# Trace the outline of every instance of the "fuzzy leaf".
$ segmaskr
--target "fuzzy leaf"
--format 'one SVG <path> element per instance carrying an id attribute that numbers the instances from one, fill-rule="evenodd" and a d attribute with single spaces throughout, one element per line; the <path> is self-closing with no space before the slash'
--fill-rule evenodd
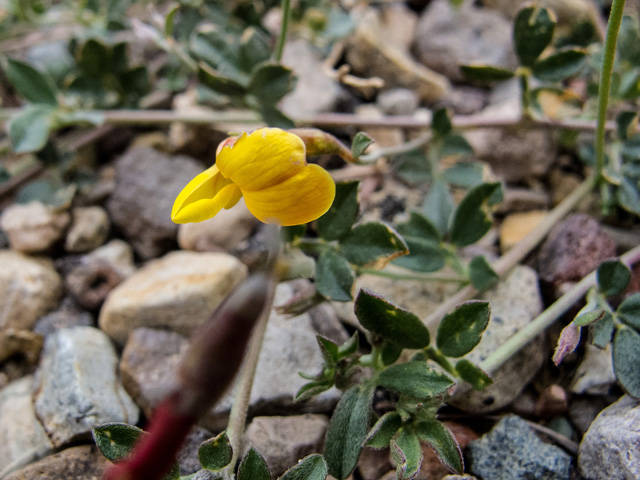
<path id="1" fill-rule="evenodd" d="M 316 227 L 319 235 L 326 240 L 337 240 L 348 234 L 359 212 L 358 192 L 359 188 L 359 181 L 349 182 L 336 184 L 336 194 L 332 205 L 328 211 L 316 221 Z"/>
<path id="2" fill-rule="evenodd" d="M 13 59 L 8 59 L 6 74 L 9 80 L 18 93 L 27 101 L 36 104 L 45 104 L 51 106 L 57 106 L 56 89 L 53 83 L 48 77 L 38 70 L 27 63 Z"/>
<path id="3" fill-rule="evenodd" d="M 92 429 L 93 438 L 100 452 L 109 460 L 113 462 L 117 462 L 127 456 L 132 450 L 136 442 L 144 432 L 139 428 L 135 426 L 123 423 L 118 423 L 114 422 L 95 426 Z"/>
<path id="4" fill-rule="evenodd" d="M 422 421 L 417 424 L 415 430 L 418 437 L 421 441 L 426 443 L 433 449 L 444 466 L 450 470 L 457 473 L 463 473 L 464 467 L 462 453 L 457 442 L 447 427 L 437 420 L 431 420 L 429 421 Z"/>
<path id="5" fill-rule="evenodd" d="M 448 231 L 450 218 L 454 208 L 454 202 L 451 194 L 445 182 L 441 180 L 435 180 L 431 185 L 422 209 L 424 214 L 433 224 L 438 230 L 440 234 L 444 234 Z"/>
<path id="6" fill-rule="evenodd" d="M 325 480 L 327 476 L 328 470 L 327 463 L 321 454 L 311 454 L 299 461 L 298 464 L 286 471 L 278 480 Z"/>
<path id="7" fill-rule="evenodd" d="M 640 293 L 634 293 L 623 301 L 619 306 L 616 312 L 621 320 L 629 326 L 634 328 L 640 331 Z"/>
<path id="8" fill-rule="evenodd" d="M 271 480 L 271 475 L 265 459 L 252 447 L 251 447 L 240 464 L 237 475 L 237 480 Z"/>
<path id="9" fill-rule="evenodd" d="M 403 239 L 389 226 L 382 223 L 374 222 L 359 225 L 352 229 L 342 240 L 340 244 L 341 251 L 350 262 L 358 266 L 362 266 L 370 264 L 384 264 L 400 256 L 408 253 L 408 248 Z"/>
<path id="10" fill-rule="evenodd" d="M 233 450 L 225 430 L 216 436 L 200 444 L 198 451 L 198 459 L 203 468 L 213 471 L 221 470 L 231 463 Z"/>
<path id="11" fill-rule="evenodd" d="M 461 359 L 456 363 L 455 368 L 462 380 L 471 384 L 474 389 L 482 392 L 487 386 L 491 385 L 493 381 L 490 376 L 477 366 L 465 359 Z"/>
<path id="12" fill-rule="evenodd" d="M 531 66 L 539 56 L 551 42 L 555 28 L 556 21 L 553 14 L 547 9 L 536 5 L 523 8 L 519 11 L 514 21 L 513 34 L 516 53 L 520 61 L 523 66 Z"/>
<path id="13" fill-rule="evenodd" d="M 253 73 L 248 88 L 248 92 L 258 99 L 261 104 L 270 105 L 274 105 L 282 99 L 294 86 L 294 79 L 292 70 L 277 63 L 265 63 L 258 67 Z"/>
<path id="14" fill-rule="evenodd" d="M 605 348 L 611 341 L 614 330 L 613 318 L 611 314 L 605 311 L 605 315 L 599 320 L 592 325 L 592 344 L 601 348 Z"/>
<path id="15" fill-rule="evenodd" d="M 352 300 L 353 285 L 355 280 L 355 273 L 350 265 L 344 257 L 333 250 L 327 250 L 321 253 L 317 261 L 315 283 L 317 291 L 326 298 L 331 300 L 344 302 Z"/>
<path id="16" fill-rule="evenodd" d="M 616 331 L 613 343 L 613 362 L 614 372 L 621 386 L 628 394 L 637 399 L 640 399 L 640 334 L 632 328 L 626 327 L 622 327 Z"/>
<path id="17" fill-rule="evenodd" d="M 489 302 L 476 300 L 466 302 L 460 305 L 452 312 L 448 314 L 443 318 L 438 327 L 436 337 L 436 345 L 445 356 L 454 357 L 460 357 L 468 353 L 480 342 L 482 335 L 488 324 L 490 317 L 490 309 Z"/>
<path id="18" fill-rule="evenodd" d="M 420 441 L 415 433 L 409 429 L 402 428 L 390 443 L 392 456 L 396 464 L 396 476 L 398 480 L 408 480 L 414 478 L 419 472 L 423 457 Z"/>
<path id="19" fill-rule="evenodd" d="M 453 217 L 451 231 L 451 242 L 458 247 L 466 246 L 474 243 L 488 232 L 492 225 L 492 218 L 490 212 L 490 207 L 502 200 L 502 187 L 500 183 L 483 183 L 470 190 L 463 199 L 456 210 Z"/>
<path id="20" fill-rule="evenodd" d="M 586 55 L 584 51 L 579 49 L 565 49 L 551 55 L 534 63 L 532 67 L 532 71 L 534 76 L 541 80 L 551 82 L 558 82 L 574 75 L 582 68 L 586 61 Z"/>
<path id="21" fill-rule="evenodd" d="M 596 274 L 597 282 L 602 294 L 607 297 L 619 294 L 626 288 L 631 278 L 631 273 L 628 267 L 622 263 L 616 260 L 602 262 L 599 266 Z"/>
<path id="22" fill-rule="evenodd" d="M 475 256 L 469 264 L 469 277 L 472 285 L 479 291 L 484 291 L 489 289 L 495 285 L 499 281 L 499 277 L 488 262 L 484 256 Z"/>
<path id="23" fill-rule="evenodd" d="M 606 312 L 602 309 L 598 309 L 583 313 L 579 313 L 574 319 L 572 323 L 577 326 L 581 327 L 590 325 L 596 322 L 604 317 Z"/>
<path id="24" fill-rule="evenodd" d="M 454 383 L 449 377 L 432 369 L 426 362 L 414 361 L 389 366 L 380 372 L 378 379 L 378 384 L 383 387 L 389 390 L 421 400 L 428 400 L 447 391 Z"/>
<path id="25" fill-rule="evenodd" d="M 370 431 L 367 438 L 366 445 L 371 448 L 378 449 L 388 448 L 391 440 L 402 425 L 402 420 L 399 414 L 394 411 L 390 411 L 381 416 Z"/>

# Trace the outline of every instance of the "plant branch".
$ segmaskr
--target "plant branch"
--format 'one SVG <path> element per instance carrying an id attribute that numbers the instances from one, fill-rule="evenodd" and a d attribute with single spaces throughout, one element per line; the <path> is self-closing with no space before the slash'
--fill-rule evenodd
<path id="1" fill-rule="evenodd" d="M 367 274 L 397 280 L 403 280 L 427 282 L 458 283 L 466 283 L 467 280 L 457 275 L 444 273 L 440 274 L 429 274 L 407 273 L 394 272 L 390 271 L 367 268 L 358 268 L 357 270 L 358 274 Z"/>
<path id="2" fill-rule="evenodd" d="M 286 41 L 287 32 L 288 28 L 288 22 L 290 14 L 290 0 L 282 0 L 282 12 L 281 29 L 275 54 L 276 60 L 279 64 L 281 61 L 283 52 Z"/>

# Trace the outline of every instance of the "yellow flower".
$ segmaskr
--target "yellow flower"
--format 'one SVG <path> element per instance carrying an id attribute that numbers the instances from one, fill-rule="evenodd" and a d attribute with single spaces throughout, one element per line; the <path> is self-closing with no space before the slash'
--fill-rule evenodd
<path id="1" fill-rule="evenodd" d="M 175 200 L 172 211 L 172 220 L 176 223 L 200 222 L 213 217 L 223 208 L 231 208 L 244 196 L 246 204 L 251 213 L 262 222 L 287 226 L 307 223 L 320 217 L 331 207 L 335 194 L 335 183 L 327 171 L 317 165 L 307 164 L 305 144 L 300 137 L 277 128 L 261 128 L 250 134 L 244 133 L 238 137 L 227 139 L 218 146 L 215 164 L 189 182 Z"/>

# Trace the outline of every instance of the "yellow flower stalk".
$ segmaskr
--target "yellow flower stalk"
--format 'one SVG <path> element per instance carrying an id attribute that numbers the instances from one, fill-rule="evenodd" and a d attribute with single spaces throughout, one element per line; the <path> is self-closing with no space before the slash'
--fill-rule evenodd
<path id="1" fill-rule="evenodd" d="M 216 163 L 189 182 L 175 200 L 172 211 L 172 220 L 176 223 L 200 222 L 213 217 L 222 209 L 232 208 L 243 196 L 249 211 L 262 222 L 284 226 L 305 224 L 320 217 L 331 207 L 335 194 L 335 184 L 329 173 L 320 166 L 306 163 L 306 145 L 298 135 L 275 128 L 261 128 L 250 134 L 243 133 L 238 137 L 231 137 L 221 143 L 216 151 Z"/>

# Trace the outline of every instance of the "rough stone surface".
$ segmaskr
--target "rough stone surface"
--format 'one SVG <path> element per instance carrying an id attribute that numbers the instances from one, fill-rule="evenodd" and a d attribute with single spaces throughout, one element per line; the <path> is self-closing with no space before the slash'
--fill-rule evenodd
<path id="1" fill-rule="evenodd" d="M 602 349 L 590 344 L 586 344 L 584 356 L 575 373 L 570 389 L 572 393 L 581 394 L 585 393 L 590 394 L 607 394 L 612 386 L 616 384 L 616 379 L 613 367 L 611 348 L 611 344 L 608 344 L 606 349 Z"/>
<path id="2" fill-rule="evenodd" d="M 545 216 L 547 212 L 543 210 L 534 210 L 529 212 L 513 213 L 506 216 L 500 226 L 500 245 L 503 252 L 507 251 L 519 242 L 523 238 L 534 230 Z"/>
<path id="3" fill-rule="evenodd" d="M 231 290 L 247 276 L 247 268 L 235 257 L 222 253 L 202 253 L 177 251 L 150 262 L 114 289 L 109 295 L 101 310 L 99 320 L 100 327 L 118 343 L 122 345 L 126 342 L 128 334 L 137 327 L 148 327 L 163 328 L 187 335 L 208 318 Z"/>
<path id="4" fill-rule="evenodd" d="M 113 222 L 123 233 L 140 257 L 147 259 L 159 256 L 175 246 L 178 226 L 171 221 L 170 215 L 174 199 L 185 185 L 194 177 L 203 170 L 202 166 L 192 158 L 181 156 L 171 157 L 149 148 L 134 148 L 116 160 L 115 190 L 107 203 L 107 208 Z"/>
<path id="5" fill-rule="evenodd" d="M 100 480 L 103 472 L 110 463 L 94 446 L 84 445 L 70 448 L 32 464 L 8 476 L 3 480 L 57 480 L 61 479 L 70 480 Z"/>
<path id="6" fill-rule="evenodd" d="M 615 403 L 605 409 L 600 413 L 584 436 L 580 445 L 578 460 L 579 471 L 587 480 L 624 480 L 640 478 L 640 402 L 625 394 Z"/>
<path id="7" fill-rule="evenodd" d="M 17 468 L 46 454 L 54 448 L 46 433 L 36 417 L 32 401 L 33 377 L 27 376 L 10 383 L 0 391 L 0 477 L 10 469 Z"/>
<path id="8" fill-rule="evenodd" d="M 178 237 L 178 244 L 183 250 L 202 251 L 212 251 L 223 250 L 228 252 L 250 236 L 255 227 L 260 223 L 248 210 L 242 198 L 239 203 L 230 209 L 221 211 L 214 217 L 203 222 L 183 224 L 179 226 Z"/>
<path id="9" fill-rule="evenodd" d="M 89 312 L 82 310 L 73 298 L 69 296 L 64 298 L 60 303 L 58 309 L 41 317 L 33 327 L 33 331 L 45 337 L 58 330 L 63 328 L 67 328 L 75 326 L 94 326 L 94 318 Z"/>
<path id="10" fill-rule="evenodd" d="M 62 238 L 70 222 L 70 214 L 65 211 L 57 211 L 53 208 L 40 202 L 31 202 L 27 204 L 12 204 L 4 210 L 0 219 L 0 226 L 6 232 L 12 249 L 27 253 L 39 253 L 49 249 Z"/>
<path id="11" fill-rule="evenodd" d="M 198 458 L 198 448 L 201 443 L 215 436 L 210 432 L 200 427 L 195 427 L 189 434 L 182 446 L 177 458 L 180 468 L 180 472 L 181 476 L 188 475 L 196 472 L 202 468 Z"/>
<path id="12" fill-rule="evenodd" d="M 582 436 L 588 429 L 599 413 L 607 407 L 609 403 L 605 397 L 601 396 L 580 396 L 574 395 L 569 404 L 569 418 L 580 434 Z"/>
<path id="13" fill-rule="evenodd" d="M 96 424 L 114 421 L 136 424 L 138 417 L 138 409 L 122 386 L 116 374 L 117 356 L 112 344 L 104 333 L 94 327 L 74 327 L 58 331 L 47 338 L 42 356 L 41 365 L 36 374 L 34 389 L 34 402 L 36 413 L 55 446 L 59 447 L 75 440 L 88 438 L 92 427 Z"/>
<path id="14" fill-rule="evenodd" d="M 107 213 L 102 207 L 93 206 L 91 207 L 80 207 L 72 209 L 72 221 L 66 236 L 65 243 L 65 250 L 69 252 L 78 253 L 88 252 L 102 245 L 105 241 L 109 233 L 110 227 L 110 222 Z"/>
<path id="15" fill-rule="evenodd" d="M 43 344 L 43 336 L 30 330 L 19 330 L 11 328 L 5 330 L 0 330 L 0 363 L 13 356 L 19 355 L 25 358 L 28 364 L 33 365 L 37 363 Z"/>
<path id="16" fill-rule="evenodd" d="M 246 430 L 244 440 L 246 450 L 251 446 L 263 455 L 271 471 L 272 477 L 277 477 L 293 466 L 302 458 L 312 453 L 320 452 L 322 448 L 324 437 L 328 423 L 328 418 L 323 415 L 306 414 L 298 416 L 281 416 L 259 417 L 254 418 Z"/>
<path id="17" fill-rule="evenodd" d="M 481 298 L 489 301 L 491 308 L 491 319 L 480 343 L 466 358 L 475 363 L 479 363 L 514 334 L 524 327 L 542 311 L 542 301 L 538 287 L 537 277 L 534 270 L 525 266 L 518 266 L 495 288 L 483 294 Z M 450 399 L 450 403 L 466 411 L 477 413 L 483 413 L 499 409 L 513 401 L 534 376 L 546 358 L 546 344 L 541 336 L 532 341 L 517 354 L 492 374 L 494 383 L 481 392 L 473 390 L 462 390 Z"/>
<path id="18" fill-rule="evenodd" d="M 501 480 L 541 479 L 548 480 L 569 480 L 571 473 L 571 457 L 558 447 L 542 442 L 522 418 L 515 416 L 506 416 L 491 431 L 478 440 L 471 442 L 467 449 L 470 473 L 484 479 Z"/>
<path id="19" fill-rule="evenodd" d="M 511 23 L 499 13 L 465 4 L 458 9 L 446 0 L 433 0 L 421 16 L 417 24 L 415 49 L 418 57 L 423 64 L 455 81 L 460 81 L 464 79 L 458 65 L 473 63 L 482 63 L 514 69 L 517 65 L 512 46 Z"/>
<path id="20" fill-rule="evenodd" d="M 411 90 L 402 88 L 393 88 L 380 93 L 377 98 L 377 102 L 383 112 L 389 115 L 411 115 L 415 112 L 419 105 L 419 99 L 416 94 L 416 93 Z"/>
<path id="21" fill-rule="evenodd" d="M 0 250 L 0 303 L 0 331 L 8 328 L 25 329 L 31 328 L 40 316 L 55 308 L 63 289 L 62 279 L 54 269 L 50 261 L 32 258 L 19 253 L 5 250 Z"/>

